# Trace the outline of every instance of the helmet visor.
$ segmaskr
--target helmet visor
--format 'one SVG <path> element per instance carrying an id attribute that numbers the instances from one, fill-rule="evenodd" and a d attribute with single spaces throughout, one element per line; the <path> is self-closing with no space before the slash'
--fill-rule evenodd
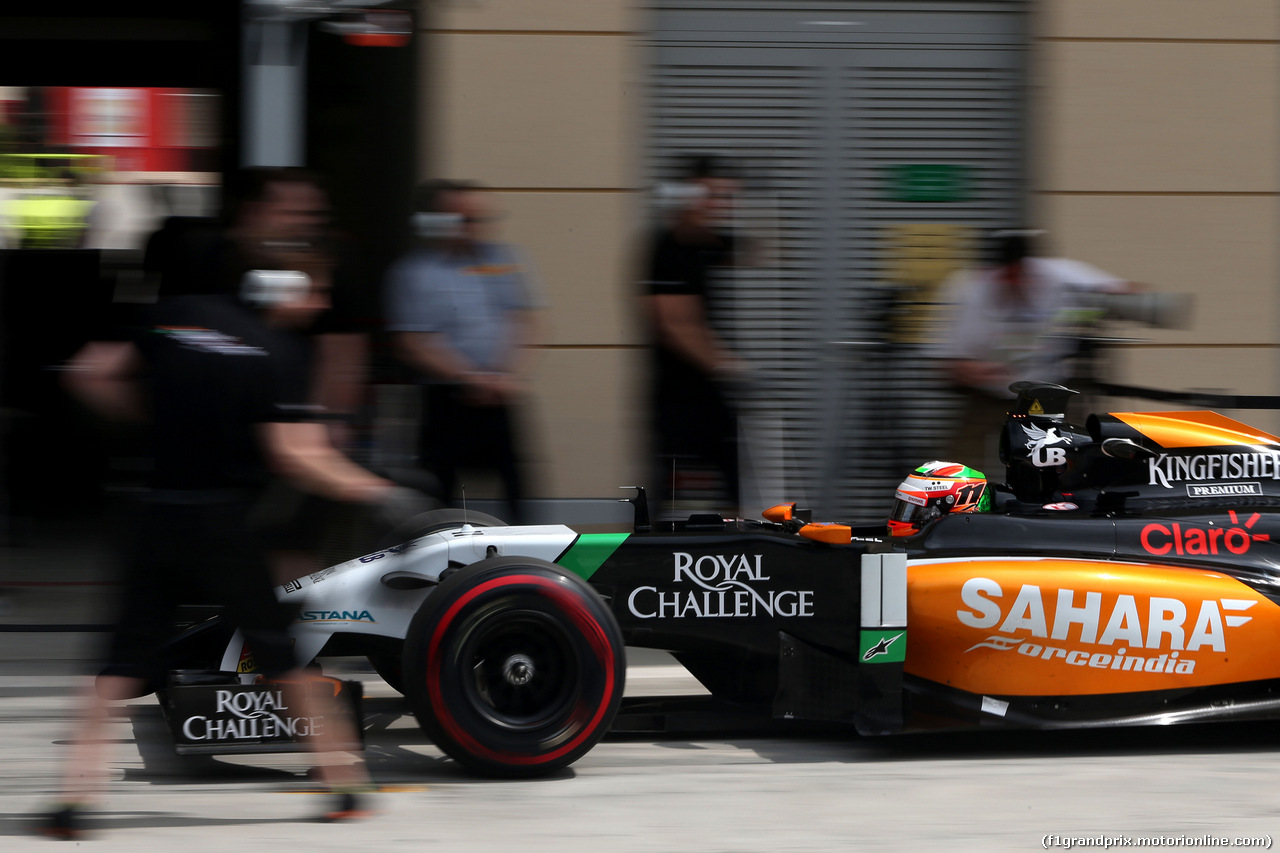
<path id="1" fill-rule="evenodd" d="M 895 501 L 889 517 L 890 521 L 913 525 L 917 527 L 941 516 L 941 512 L 936 505 L 920 505 L 899 496 Z"/>

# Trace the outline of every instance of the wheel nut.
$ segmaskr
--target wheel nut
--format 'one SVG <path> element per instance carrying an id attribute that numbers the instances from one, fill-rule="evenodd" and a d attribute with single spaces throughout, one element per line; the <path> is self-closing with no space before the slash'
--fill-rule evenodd
<path id="1" fill-rule="evenodd" d="M 508 658 L 503 666 L 503 676 L 510 685 L 517 686 L 523 686 L 533 679 L 535 672 L 535 666 L 531 658 L 521 654 L 517 654 Z"/>

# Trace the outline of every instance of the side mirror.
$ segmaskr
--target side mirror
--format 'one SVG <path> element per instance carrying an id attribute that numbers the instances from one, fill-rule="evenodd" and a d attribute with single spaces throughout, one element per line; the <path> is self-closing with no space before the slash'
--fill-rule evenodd
<path id="1" fill-rule="evenodd" d="M 790 521 L 794 516 L 796 508 L 796 503 L 776 505 L 767 509 L 762 512 L 762 517 L 769 521 L 780 524 Z"/>
<path id="2" fill-rule="evenodd" d="M 1103 441 L 1101 446 L 1104 454 L 1114 458 L 1126 460 L 1146 460 L 1158 457 L 1158 453 L 1127 438 L 1108 438 Z"/>

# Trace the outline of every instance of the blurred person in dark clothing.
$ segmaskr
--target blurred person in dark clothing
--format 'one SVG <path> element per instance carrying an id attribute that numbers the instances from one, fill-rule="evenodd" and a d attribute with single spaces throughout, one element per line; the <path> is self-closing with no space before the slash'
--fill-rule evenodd
<path id="1" fill-rule="evenodd" d="M 322 285 L 331 297 L 327 306 L 303 332 L 311 352 L 309 401 L 323 417 L 330 442 L 347 454 L 355 450 L 353 422 L 363 403 L 366 389 L 367 339 L 352 321 L 349 299 L 359 282 L 352 280 L 352 266 L 344 256 L 343 243 L 332 222 L 328 198 L 318 177 L 304 170 L 249 169 L 241 173 L 233 191 L 236 197 L 235 216 L 214 266 L 218 269 L 223 292 L 236 292 L 246 271 L 255 269 L 300 270 Z M 266 529 L 276 583 L 299 577 L 327 565 L 367 553 L 373 546 L 369 532 L 345 507 L 286 480 L 278 480 L 261 501 L 253 520 Z M 272 177 L 283 173 L 300 179 L 273 188 Z"/>
<path id="2" fill-rule="evenodd" d="M 332 224 L 327 196 L 318 177 L 301 169 L 249 169 L 240 173 L 228 188 L 233 199 L 231 224 L 221 228 L 213 218 L 170 217 L 148 242 L 145 265 L 157 281 L 161 300 L 183 294 L 235 293 L 248 269 L 301 270 L 326 288 L 332 302 L 303 333 L 311 351 L 311 401 L 323 414 L 332 442 L 346 452 L 356 449 L 352 423 L 363 405 L 366 391 L 367 336 L 352 319 L 351 299 L 360 282 L 353 280 L 351 263 L 344 263 L 342 243 Z M 372 548 L 368 529 L 343 508 L 321 497 L 304 494 L 289 483 L 277 482 L 261 502 L 254 522 L 271 530 L 271 558 L 277 582 L 290 580 L 334 562 L 357 556 Z"/>
<path id="3" fill-rule="evenodd" d="M 148 240 L 144 260 L 144 271 L 155 280 L 160 299 L 186 294 L 235 293 L 246 269 L 300 269 L 328 286 L 332 303 L 307 331 L 317 348 L 316 401 L 331 413 L 351 414 L 360 406 L 367 346 L 353 318 L 352 295 L 360 286 L 342 255 L 342 242 L 332 225 L 328 201 L 318 178 L 302 170 L 247 169 L 228 190 L 236 198 L 231 223 L 225 228 L 214 218 L 170 216 Z M 338 420 L 331 420 L 331 431 L 345 445 L 347 431 Z M 272 177 L 284 171 L 299 178 L 276 187 Z"/>
<path id="4" fill-rule="evenodd" d="M 673 211 L 652 237 L 648 253 L 646 279 L 646 313 L 651 339 L 651 412 L 658 506 L 673 498 L 673 464 L 687 457 L 715 467 L 735 511 L 739 500 L 738 420 L 726 393 L 726 385 L 745 376 L 745 364 L 732 352 L 708 322 L 708 292 L 715 270 L 737 264 L 742 248 L 738 237 L 726 229 L 724 223 L 738 183 L 718 159 L 704 154 L 689 159 L 680 183 L 666 188 Z"/>
<path id="5" fill-rule="evenodd" d="M 393 504 L 400 496 L 396 486 L 354 464 L 333 447 L 323 424 L 314 420 L 309 349 L 299 334 L 329 305 L 324 270 L 298 246 L 270 247 L 271 253 L 256 253 L 254 244 L 244 241 L 246 269 L 238 294 L 188 295 L 158 302 L 132 342 L 98 342 L 81 349 L 67 374 L 69 388 L 92 408 L 110 419 L 150 419 L 153 425 L 154 465 L 136 539 L 127 558 L 121 607 L 105 667 L 85 699 L 84 712 L 67 765 L 60 807 L 46 818 L 40 829 L 56 837 L 75 837 L 83 831 L 83 810 L 99 797 L 107 765 L 101 742 L 111 701 L 142 695 L 160 675 L 158 653 L 169 634 L 177 604 L 217 602 L 244 634 L 265 677 L 302 686 L 286 689 L 300 710 L 334 721 L 312 744 L 319 753 L 359 741 L 340 718 L 308 696 L 307 682 L 315 677 L 297 668 L 287 630 L 293 616 L 276 599 L 265 550 L 250 520 L 255 507 L 273 478 L 282 477 L 304 491 L 334 500 L 375 506 Z M 358 796 L 372 785 L 362 764 L 321 766 L 321 776 L 336 796 L 325 816 L 340 820 L 363 812 Z M 318 189 L 305 173 L 282 171 L 262 175 L 262 200 L 296 209 L 299 218 L 311 218 Z M 316 277 L 298 269 L 310 265 Z"/>
<path id="6" fill-rule="evenodd" d="M 389 270 L 386 288 L 386 323 L 397 357 L 418 376 L 423 385 L 423 426 L 420 439 L 420 460 L 438 478 L 441 499 L 451 501 L 461 466 L 496 470 L 502 482 L 511 522 L 519 521 L 527 495 L 522 471 L 523 457 L 517 426 L 517 405 L 526 392 L 526 358 L 536 334 L 535 310 L 541 307 L 532 276 L 520 255 L 511 247 L 488 239 L 487 226 L 495 219 L 489 198 L 472 182 L 433 181 L 418 188 L 414 221 L 419 243 Z"/>

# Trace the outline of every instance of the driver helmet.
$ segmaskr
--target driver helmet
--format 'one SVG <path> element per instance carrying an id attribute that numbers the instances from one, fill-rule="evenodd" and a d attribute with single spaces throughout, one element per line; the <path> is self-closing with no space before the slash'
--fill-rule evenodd
<path id="1" fill-rule="evenodd" d="M 990 511 L 991 501 L 987 479 L 983 473 L 958 463 L 935 461 L 918 467 L 898 486 L 895 495 L 895 502 L 887 523 L 890 534 L 895 537 L 915 535 L 928 523 L 948 513 L 968 513 Z"/>

